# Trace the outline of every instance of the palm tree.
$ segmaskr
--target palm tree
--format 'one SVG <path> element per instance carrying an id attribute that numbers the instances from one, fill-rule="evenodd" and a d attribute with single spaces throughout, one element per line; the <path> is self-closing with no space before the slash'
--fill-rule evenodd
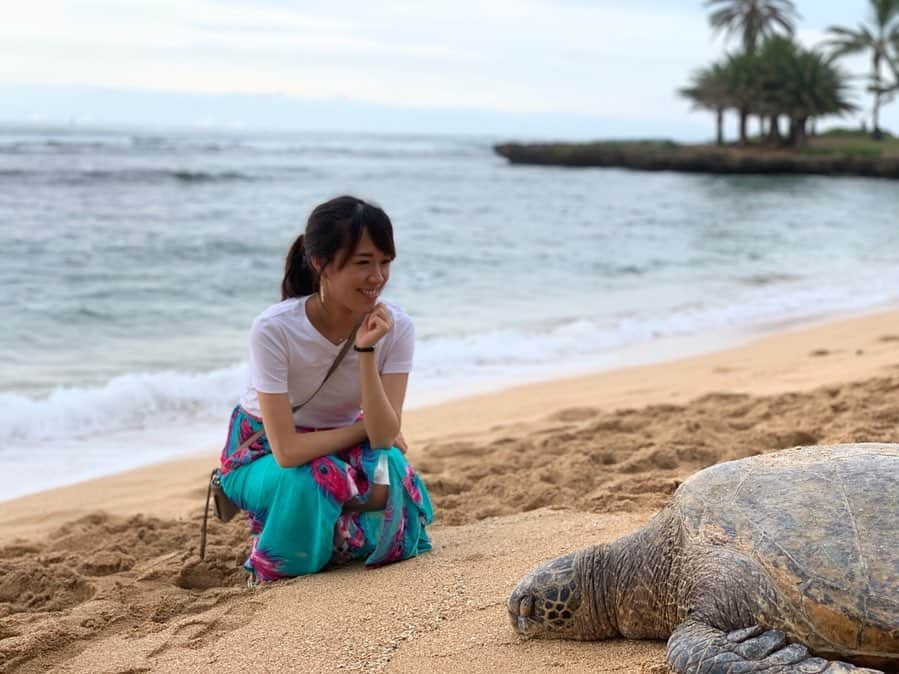
<path id="1" fill-rule="evenodd" d="M 791 36 L 799 16 L 792 0 L 706 0 L 705 6 L 713 11 L 708 18 L 711 26 L 715 32 L 725 32 L 727 38 L 738 33 L 741 37 L 743 49 L 748 54 L 753 54 L 762 39 L 779 33 Z"/>
<path id="2" fill-rule="evenodd" d="M 848 77 L 835 66 L 831 60 L 821 53 L 797 48 L 785 65 L 777 96 L 777 103 L 784 114 L 788 115 L 790 120 L 790 143 L 795 146 L 801 146 L 806 140 L 808 119 L 835 114 L 839 115 L 856 110 L 856 106 L 848 100 Z"/>
<path id="3" fill-rule="evenodd" d="M 747 144 L 747 121 L 750 114 L 760 114 L 763 110 L 761 103 L 762 95 L 762 80 L 758 57 L 750 53 L 737 53 L 728 56 L 723 67 L 728 97 L 731 107 L 735 108 L 739 116 L 739 141 L 741 145 Z"/>
<path id="4" fill-rule="evenodd" d="M 784 113 L 783 94 L 791 77 L 791 70 L 799 53 L 799 48 L 792 38 L 780 36 L 772 36 L 765 40 L 758 55 L 759 65 L 761 76 L 761 97 L 760 106 L 764 115 L 769 118 L 768 142 L 774 144 L 778 143 L 782 140 L 779 125 L 780 116 Z"/>
<path id="5" fill-rule="evenodd" d="M 892 89 L 894 92 L 899 90 L 899 34 L 893 36 L 892 44 L 893 52 L 893 59 L 886 59 L 893 73 L 894 79 Z"/>
<path id="6" fill-rule="evenodd" d="M 723 128 L 724 114 L 726 110 L 731 105 L 725 68 L 720 64 L 716 63 L 709 67 L 698 70 L 693 76 L 690 85 L 677 91 L 680 95 L 693 101 L 694 107 L 711 110 L 716 113 L 716 142 L 719 146 L 724 144 Z"/>
<path id="7" fill-rule="evenodd" d="M 848 54 L 863 52 L 870 52 L 872 60 L 871 83 L 869 89 L 874 95 L 872 114 L 873 138 L 882 138 L 882 133 L 879 127 L 879 113 L 884 100 L 884 94 L 888 94 L 894 87 L 884 85 L 882 69 L 884 63 L 888 65 L 896 78 L 896 85 L 899 85 L 899 60 L 893 57 L 893 49 L 899 50 L 899 0 L 870 0 L 873 12 L 873 26 L 862 25 L 856 30 L 837 26 L 829 27 L 828 32 L 832 35 L 825 44 L 830 50 L 833 59 Z"/>

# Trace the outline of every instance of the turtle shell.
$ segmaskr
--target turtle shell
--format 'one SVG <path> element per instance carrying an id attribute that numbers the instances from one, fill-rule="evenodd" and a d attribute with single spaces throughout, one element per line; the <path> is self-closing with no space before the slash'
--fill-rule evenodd
<path id="1" fill-rule="evenodd" d="M 759 622 L 781 629 L 819 653 L 899 662 L 899 444 L 856 444 L 796 448 L 716 465 L 697 473 L 680 487 L 672 504 L 681 515 L 687 554 L 701 555 L 706 546 L 722 546 L 738 552 L 753 560 L 770 579 L 775 590 L 771 604 L 760 609 Z"/>

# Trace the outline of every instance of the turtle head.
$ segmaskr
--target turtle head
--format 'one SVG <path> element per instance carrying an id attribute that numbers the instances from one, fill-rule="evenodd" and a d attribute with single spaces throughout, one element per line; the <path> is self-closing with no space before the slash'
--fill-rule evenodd
<path id="1" fill-rule="evenodd" d="M 605 639 L 617 635 L 617 630 L 608 618 L 603 593 L 593 583 L 596 556 L 602 553 L 603 545 L 558 557 L 532 570 L 518 584 L 509 597 L 507 604 L 511 623 L 518 633 L 526 637 L 592 640 Z"/>

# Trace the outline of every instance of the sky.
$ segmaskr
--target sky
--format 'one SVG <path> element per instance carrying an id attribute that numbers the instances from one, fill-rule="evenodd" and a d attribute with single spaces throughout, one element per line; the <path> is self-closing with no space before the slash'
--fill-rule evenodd
<path id="1" fill-rule="evenodd" d="M 276 129 L 478 134 L 529 137 L 644 137 L 704 140 L 714 132 L 712 115 L 692 109 L 676 92 L 695 70 L 722 56 L 727 43 L 709 30 L 702 0 L 346 0 L 336 3 L 274 0 L 5 0 L 0 33 L 0 123 L 105 125 L 118 124 L 235 129 Z M 828 25 L 854 25 L 868 17 L 868 0 L 799 0 L 799 41 L 810 47 L 822 41 Z M 882 110 L 882 126 L 899 131 L 899 99 Z M 869 62 L 858 56 L 843 63 L 847 70 L 862 75 Z M 832 123 L 857 126 L 862 114 Z M 856 102 L 870 107 L 869 97 L 860 93 Z"/>

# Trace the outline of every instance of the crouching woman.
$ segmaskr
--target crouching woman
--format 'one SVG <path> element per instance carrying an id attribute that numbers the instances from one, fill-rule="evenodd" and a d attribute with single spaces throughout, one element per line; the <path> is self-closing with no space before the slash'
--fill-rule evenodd
<path id="1" fill-rule="evenodd" d="M 401 429 L 402 411 L 414 348 L 413 321 L 396 305 L 381 298 L 395 253 L 391 220 L 382 209 L 354 197 L 343 196 L 318 205 L 287 255 L 281 301 L 262 312 L 252 324 L 248 384 L 232 415 L 226 444 L 222 452 L 222 487 L 231 500 L 248 513 L 253 544 L 246 566 L 250 584 L 317 572 L 329 564 L 361 559 L 370 567 L 406 559 L 431 548 L 425 527 L 434 519 L 430 499 L 424 484 L 406 459 Z"/>

